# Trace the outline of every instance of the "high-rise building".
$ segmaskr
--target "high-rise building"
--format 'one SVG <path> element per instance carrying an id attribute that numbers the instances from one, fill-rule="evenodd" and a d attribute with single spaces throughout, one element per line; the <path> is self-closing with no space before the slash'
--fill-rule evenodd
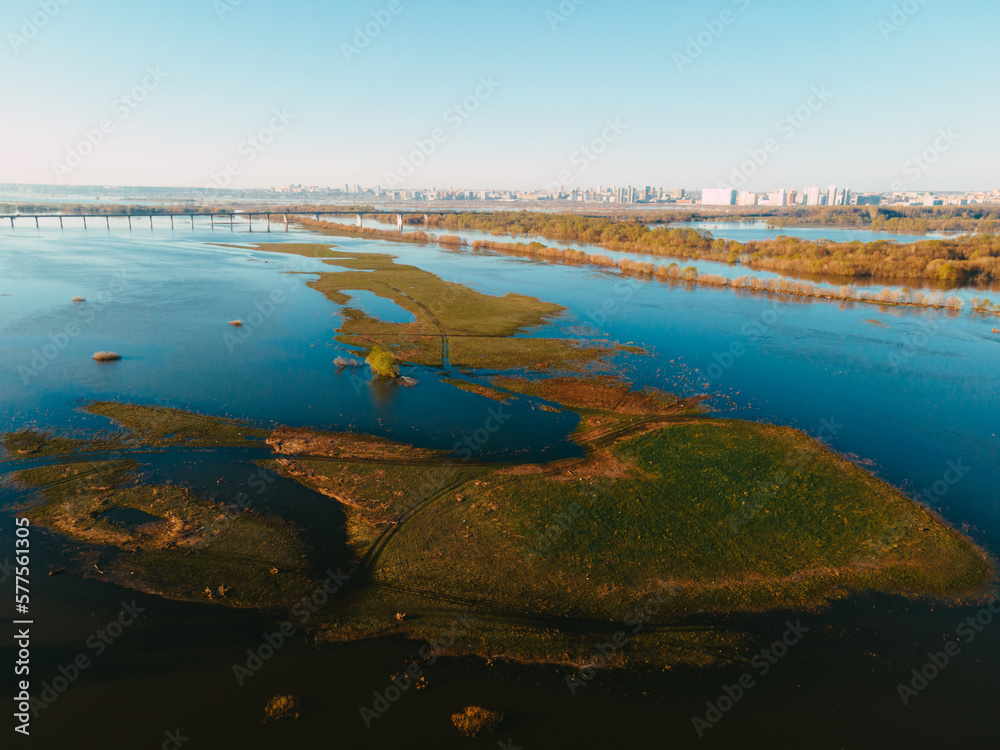
<path id="1" fill-rule="evenodd" d="M 820 206 L 820 189 L 814 186 L 807 189 L 806 194 L 806 201 L 808 206 Z"/>
<path id="2" fill-rule="evenodd" d="M 702 191 L 702 205 L 730 206 L 735 205 L 738 192 L 734 189 L 720 188 L 709 188 Z"/>
<path id="3" fill-rule="evenodd" d="M 837 205 L 837 188 L 835 185 L 831 185 L 828 192 L 827 205 L 829 206 L 833 206 Z"/>

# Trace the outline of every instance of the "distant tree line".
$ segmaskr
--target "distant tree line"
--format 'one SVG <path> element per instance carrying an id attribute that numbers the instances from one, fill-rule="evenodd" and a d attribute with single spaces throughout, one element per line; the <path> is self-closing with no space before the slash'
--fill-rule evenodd
<path id="1" fill-rule="evenodd" d="M 427 226 L 457 230 L 476 230 L 496 235 L 531 236 L 590 244 L 614 251 L 742 263 L 748 267 L 778 272 L 869 279 L 932 281 L 951 286 L 1000 282 L 1000 235 L 980 234 L 907 243 L 885 241 L 840 243 L 787 237 L 745 243 L 714 238 L 709 232 L 674 226 L 651 228 L 638 221 L 614 221 L 607 217 L 520 212 L 516 213 L 463 213 L 428 217 Z M 992 213 L 978 210 L 978 220 L 988 220 Z"/>

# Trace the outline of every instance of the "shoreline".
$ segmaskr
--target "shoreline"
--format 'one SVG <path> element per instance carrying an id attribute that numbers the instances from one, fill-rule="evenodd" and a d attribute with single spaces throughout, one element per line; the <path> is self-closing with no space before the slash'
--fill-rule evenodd
<path id="1" fill-rule="evenodd" d="M 629 276 L 679 282 L 695 286 L 699 285 L 791 297 L 873 305 L 881 307 L 904 307 L 961 312 L 966 306 L 959 298 L 945 298 L 939 293 L 939 298 L 919 299 L 902 298 L 899 292 L 885 288 L 878 293 L 845 285 L 838 290 L 818 286 L 810 282 L 760 278 L 747 276 L 731 279 L 715 274 L 702 274 L 692 267 L 682 269 L 675 263 L 665 266 L 587 253 L 567 248 L 545 247 L 538 243 L 506 243 L 477 240 L 470 243 L 460 237 L 447 235 L 437 236 L 421 232 L 401 234 L 397 231 L 368 228 L 361 233 L 346 225 L 300 218 L 297 223 L 307 228 L 333 235 L 368 237 L 419 244 L 437 244 L 445 248 L 468 247 L 475 251 L 484 249 L 508 255 L 530 258 L 567 265 L 588 265 L 601 268 L 614 268 Z M 970 307 L 971 312 L 993 313 L 986 308 Z"/>

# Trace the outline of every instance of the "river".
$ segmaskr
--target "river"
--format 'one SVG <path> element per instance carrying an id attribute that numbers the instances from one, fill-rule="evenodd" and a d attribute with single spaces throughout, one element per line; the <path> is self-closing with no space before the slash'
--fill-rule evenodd
<path id="1" fill-rule="evenodd" d="M 268 234 L 224 227 L 128 229 L 113 221 L 111 230 L 0 228 L 0 429 L 72 429 L 101 423 L 76 411 L 86 399 L 115 399 L 185 408 L 252 421 L 365 431 L 444 449 L 478 426 L 494 403 L 443 384 L 439 368 L 410 368 L 418 388 L 357 391 L 332 360 L 356 353 L 333 340 L 340 308 L 304 285 L 323 265 L 316 260 L 216 243 L 332 242 L 347 250 L 384 253 L 485 293 L 522 293 L 564 305 L 568 312 L 529 335 L 576 335 L 642 345 L 651 355 L 622 354 L 618 365 L 638 385 L 653 385 L 685 394 L 708 392 L 721 416 L 770 421 L 832 436 L 828 443 L 928 505 L 995 554 L 1000 547 L 999 336 L 990 332 L 998 321 L 931 311 L 781 300 L 718 289 L 619 279 L 616 272 L 444 248 L 348 238 L 327 238 L 301 230 Z M 295 637 L 241 687 L 231 671 L 274 625 L 275 617 L 165 600 L 73 575 L 44 576 L 73 546 L 36 528 L 33 553 L 34 679 L 51 682 L 81 652 L 92 662 L 33 724 L 33 747 L 79 747 L 79 736 L 100 736 L 109 747 L 158 747 L 177 730 L 191 747 L 497 747 L 497 739 L 522 748 L 613 747 L 626 736 L 641 747 L 987 747 L 996 737 L 987 718 L 1000 696 L 1000 624 L 987 625 L 907 707 L 896 691 L 975 612 L 866 597 L 801 619 L 809 635 L 766 675 L 753 674 L 754 684 L 700 739 L 691 722 L 751 667 L 633 673 L 604 672 L 573 696 L 562 679 L 567 669 L 448 659 L 432 667 L 430 690 L 405 695 L 369 730 L 358 713 L 407 661 L 413 644 L 389 638 L 317 649 Z M 488 444 L 486 457 L 499 459 L 525 447 L 537 459 L 570 455 L 573 417 L 525 408 Z M 249 465 L 221 450 L 199 458 L 167 457 L 167 469 L 195 490 L 211 487 L 221 475 L 235 488 Z M 446 717 L 468 702 L 501 707 L 510 716 L 497 737 L 459 739 Z M 113 646 L 97 656 L 87 639 L 134 599 L 145 610 Z M 260 726 L 261 708 L 279 691 L 302 694 L 308 711 L 295 723 Z M 280 481 L 266 501 L 293 507 L 298 518 L 322 520 L 315 496 Z M 763 645 L 782 635 L 789 612 L 742 622 Z M 26 500 L 22 492 L 0 485 L 0 504 L 8 512 Z M 117 350 L 124 360 L 108 368 L 89 358 L 97 350 Z M 260 323 L 235 335 L 226 322 L 256 312 Z M 14 538 L 10 512 L 0 515 L 1 538 Z M 357 306 L 379 311 L 363 294 Z M 7 602 L 14 589 L 7 578 L 2 595 Z"/>

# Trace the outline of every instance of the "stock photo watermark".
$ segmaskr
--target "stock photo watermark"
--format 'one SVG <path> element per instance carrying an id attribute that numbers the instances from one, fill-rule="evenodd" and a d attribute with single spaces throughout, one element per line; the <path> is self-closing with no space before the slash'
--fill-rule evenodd
<path id="1" fill-rule="evenodd" d="M 898 32 L 927 4 L 928 0 L 904 0 L 904 2 L 893 5 L 889 17 L 879 21 L 877 26 L 884 40 L 888 41 Z"/>
<path id="2" fill-rule="evenodd" d="M 180 728 L 173 730 L 167 730 L 164 734 L 164 739 L 161 745 L 161 750 L 179 750 L 191 739 L 183 735 Z"/>
<path id="3" fill-rule="evenodd" d="M 95 659 L 99 658 L 122 637 L 127 628 L 133 625 L 146 610 L 133 599 L 131 602 L 122 602 L 118 616 L 96 631 L 85 640 L 87 650 L 79 652 L 72 661 L 59 666 L 57 676 L 41 683 L 41 690 L 25 699 L 30 705 L 31 718 L 37 718 L 42 711 L 50 707 L 95 663 Z M 30 692 L 23 689 L 24 694 Z"/>
<path id="4" fill-rule="evenodd" d="M 558 191 L 571 186 L 579 176 L 583 174 L 607 152 L 611 144 L 615 143 L 629 127 L 618 117 L 606 118 L 604 130 L 587 144 L 582 145 L 570 155 L 569 162 L 576 170 L 565 169 L 560 171 L 555 180 L 545 183 L 545 188 L 550 191 Z"/>
<path id="5" fill-rule="evenodd" d="M 36 379 L 69 348 L 72 342 L 83 334 L 88 326 L 96 320 L 99 313 L 115 300 L 117 296 L 123 293 L 129 286 L 121 271 L 109 283 L 107 288 L 98 293 L 95 298 L 75 305 L 77 320 L 71 320 L 59 330 L 49 334 L 47 343 L 31 351 L 31 359 L 28 365 L 19 365 L 18 373 L 24 385 L 29 385 Z"/>
<path id="6" fill-rule="evenodd" d="M 902 164 L 902 172 L 908 178 L 911 185 L 921 180 L 941 159 L 943 155 L 950 151 L 961 138 L 960 134 L 954 132 L 954 128 L 950 126 L 939 129 L 931 144 L 921 152 L 913 155 Z M 894 192 L 901 192 L 906 185 L 902 180 L 895 180 L 891 187 Z"/>
<path id="7" fill-rule="evenodd" d="M 898 373 L 904 365 L 911 361 L 927 348 L 942 326 L 943 318 L 938 315 L 929 320 L 921 319 L 917 321 L 918 330 L 913 336 L 907 336 L 902 346 L 889 352 L 887 356 L 888 362 L 894 373 Z"/>
<path id="8" fill-rule="evenodd" d="M 931 504 L 941 500 L 947 496 L 955 486 L 961 483 L 971 470 L 971 466 L 963 465 L 963 461 L 960 457 L 958 460 L 948 462 L 947 469 L 941 477 L 929 486 L 922 489 L 920 496 L 926 503 Z"/>
<path id="9" fill-rule="evenodd" d="M 349 581 L 350 577 L 339 568 L 335 571 L 328 569 L 326 579 L 309 595 L 301 599 L 290 608 L 290 615 L 294 618 L 281 622 L 273 631 L 264 633 L 261 643 L 255 647 L 246 649 L 246 659 L 241 663 L 234 663 L 231 668 L 237 683 L 241 687 L 256 674 L 297 634 L 299 629 L 303 626 L 331 600 Z"/>
<path id="10" fill-rule="evenodd" d="M 253 134 L 241 141 L 236 150 L 242 160 L 228 160 L 222 170 L 213 170 L 209 172 L 210 181 L 203 186 L 207 189 L 223 189 L 230 186 L 234 178 L 240 176 L 245 168 L 257 159 L 275 139 L 277 135 L 283 132 L 297 117 L 286 108 L 272 110 L 273 115 L 268 123 Z"/>
<path id="11" fill-rule="evenodd" d="M 424 138 L 419 138 L 414 141 L 415 149 L 404 155 L 400 155 L 396 171 L 384 173 L 388 187 L 394 187 L 403 183 L 415 174 L 417 170 L 427 162 L 449 138 L 451 134 L 458 131 L 503 85 L 492 75 L 480 76 L 478 84 L 472 93 L 450 107 L 442 114 L 442 121 L 450 128 L 436 127 Z"/>
<path id="12" fill-rule="evenodd" d="M 704 22 L 704 29 L 696 34 L 687 37 L 687 45 L 682 52 L 675 52 L 672 58 L 678 72 L 682 72 L 696 62 L 723 35 L 727 28 L 735 24 L 739 17 L 732 9 L 727 8 L 720 13 L 718 17 Z M 731 0 L 740 12 L 746 11 L 751 5 L 752 0 Z"/>
<path id="13" fill-rule="evenodd" d="M 112 115 L 101 119 L 94 127 L 84 130 L 81 139 L 67 148 L 66 154 L 63 160 L 52 163 L 53 172 L 60 182 L 76 170 L 106 142 L 107 138 L 117 131 L 118 124 L 128 119 L 169 76 L 160 66 L 146 68 L 145 74 L 139 83 L 113 100 L 110 106 Z"/>
<path id="14" fill-rule="evenodd" d="M 238 519 L 238 515 L 234 515 L 221 520 L 209 523 L 206 527 L 206 532 L 201 540 L 193 547 L 195 557 L 199 557 L 204 549 L 211 545 L 215 538 L 235 524 Z M 276 482 L 276 475 L 265 468 L 260 468 L 249 475 L 246 481 L 247 486 L 254 490 L 256 497 L 262 496 L 270 486 Z M 252 505 L 254 498 L 242 491 L 237 494 L 235 501 L 235 507 L 241 512 L 245 511 Z"/>
<path id="15" fill-rule="evenodd" d="M 1000 613 L 1000 601 L 994 598 L 984 607 L 962 621 L 955 628 L 956 640 L 949 640 L 941 651 L 927 653 L 927 661 L 922 665 L 911 670 L 908 681 L 897 683 L 896 690 L 904 706 L 909 706 L 912 700 L 929 687 L 934 680 L 963 653 L 963 644 L 968 647 L 991 625 Z"/>
<path id="16" fill-rule="evenodd" d="M 418 659 L 413 661 L 403 670 L 391 678 L 390 685 L 381 690 L 374 691 L 371 706 L 361 706 L 358 712 L 367 729 L 371 728 L 374 722 L 383 717 L 402 696 L 425 678 L 424 669 L 433 666 L 441 656 L 447 654 L 452 647 L 469 632 L 476 620 L 467 610 L 457 615 L 447 630 L 422 645 L 418 651 Z"/>
<path id="17" fill-rule="evenodd" d="M 37 4 L 37 9 L 28 16 L 23 17 L 19 32 L 8 32 L 8 40 L 14 53 L 18 53 L 20 49 L 38 36 L 61 11 L 63 7 L 69 5 L 72 0 L 42 0 Z"/>
<path id="18" fill-rule="evenodd" d="M 727 349 L 713 354 L 713 362 L 705 368 L 705 374 L 710 384 L 717 383 L 743 357 L 750 351 L 750 347 L 762 340 L 770 328 L 778 322 L 780 309 L 777 301 L 774 301 L 771 308 L 762 312 L 756 319 L 744 324 L 741 329 L 741 333 L 746 342 L 740 341 L 732 341 Z"/>
<path id="19" fill-rule="evenodd" d="M 214 0 L 213 5 L 219 20 L 224 20 L 227 15 L 233 12 L 242 5 L 244 0 Z"/>
<path id="20" fill-rule="evenodd" d="M 587 0 L 562 0 L 557 8 L 547 10 L 545 16 L 550 29 L 554 31 L 561 25 L 569 20 Z"/>
<path id="21" fill-rule="evenodd" d="M 758 683 L 758 679 L 765 676 L 789 653 L 791 648 L 799 643 L 810 628 L 802 625 L 801 620 L 795 622 L 787 621 L 785 631 L 780 638 L 754 656 L 750 661 L 751 671 L 745 672 L 731 684 L 723 684 L 720 695 L 716 699 L 707 701 L 704 716 L 693 716 L 691 720 L 698 737 L 702 739 L 707 731 L 715 727 Z"/>
<path id="22" fill-rule="evenodd" d="M 345 60 L 349 63 L 372 43 L 392 22 L 395 18 L 403 12 L 404 6 L 400 0 L 392 0 L 382 9 L 371 12 L 372 20 L 361 26 L 356 26 L 350 43 L 342 42 L 340 48 Z"/>
<path id="23" fill-rule="evenodd" d="M 275 313 L 278 307 L 288 301 L 283 290 L 273 290 L 264 300 L 258 300 L 253 303 L 253 311 L 248 314 L 245 321 L 240 320 L 240 326 L 230 326 L 234 329 L 223 334 L 223 340 L 230 354 L 234 352 L 236 348 L 246 343 Z"/>
<path id="24" fill-rule="evenodd" d="M 785 114 L 776 121 L 774 129 L 780 138 L 772 136 L 767 138 L 757 147 L 753 147 L 747 150 L 747 159 L 740 163 L 731 165 L 730 182 L 719 182 L 718 187 L 725 189 L 737 189 L 742 187 L 766 165 L 774 155 L 780 152 L 783 143 L 790 141 L 833 97 L 833 93 L 824 85 L 812 87 L 811 91 L 802 104 Z"/>
<path id="25" fill-rule="evenodd" d="M 637 607 L 625 618 L 624 624 L 628 630 L 616 631 L 608 641 L 594 644 L 594 655 L 576 671 L 564 675 L 564 681 L 571 695 L 575 696 L 581 688 L 588 687 L 598 672 L 611 666 L 612 660 L 629 645 L 632 639 L 639 635 L 654 617 L 659 614 L 665 604 L 673 598 L 676 588 L 673 584 L 657 581 L 658 591 L 643 604 Z"/>
<path id="26" fill-rule="evenodd" d="M 777 470 L 765 480 L 758 481 L 752 493 L 736 512 L 728 514 L 726 518 L 730 530 L 734 532 L 754 519 L 771 505 L 781 490 L 793 481 L 805 469 L 805 455 L 808 450 L 805 446 L 796 446 L 785 455 L 786 468 Z M 846 426 L 838 423 L 835 417 L 821 420 L 821 427 L 813 437 L 818 441 L 825 444 L 834 439 Z"/>

